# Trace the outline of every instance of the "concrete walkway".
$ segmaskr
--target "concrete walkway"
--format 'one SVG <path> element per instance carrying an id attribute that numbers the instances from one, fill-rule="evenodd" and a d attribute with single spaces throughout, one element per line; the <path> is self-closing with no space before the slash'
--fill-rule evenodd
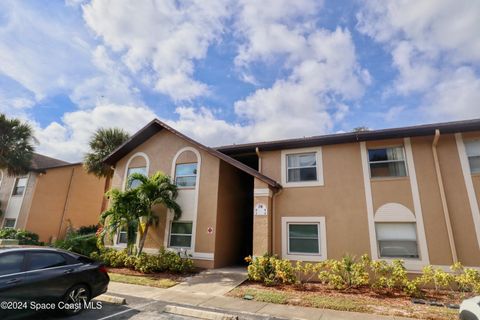
<path id="1" fill-rule="evenodd" d="M 170 291 L 176 291 L 190 293 L 207 293 L 213 296 L 222 296 L 239 285 L 247 279 L 247 272 L 245 267 L 235 267 L 233 268 L 223 268 L 206 270 L 196 275 L 186 278 L 184 281 L 177 285 L 168 289 Z"/>
<path id="2" fill-rule="evenodd" d="M 282 305 L 255 301 L 251 301 L 219 295 L 219 292 L 226 290 L 226 285 L 218 285 L 212 284 L 212 292 L 216 293 L 215 295 L 211 293 L 205 283 L 197 283 L 197 280 L 192 279 L 175 290 L 175 287 L 168 289 L 164 289 L 135 285 L 126 284 L 114 282 L 110 282 L 109 287 L 108 294 L 113 295 L 117 294 L 138 297 L 175 304 L 222 312 L 233 312 L 239 314 L 244 314 L 246 319 L 251 316 L 272 317 L 287 319 L 312 320 L 387 320 L 408 319 L 399 317 L 374 315 L 362 313 L 346 312 L 314 308 Z M 188 287 L 196 291 L 205 287 L 206 291 L 201 292 L 187 291 Z M 223 282 L 233 283 L 234 279 L 226 281 Z"/>

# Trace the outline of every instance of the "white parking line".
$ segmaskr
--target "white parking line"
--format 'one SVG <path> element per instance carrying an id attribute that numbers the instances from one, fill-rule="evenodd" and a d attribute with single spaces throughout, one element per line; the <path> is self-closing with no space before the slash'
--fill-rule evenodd
<path id="1" fill-rule="evenodd" d="M 122 314 L 127 313 L 131 311 L 140 311 L 139 308 L 143 308 L 147 306 L 159 302 L 157 301 L 152 301 L 141 305 L 135 306 L 135 309 L 131 308 L 118 312 L 102 318 L 98 319 L 99 320 L 103 320 L 112 318 Z"/>

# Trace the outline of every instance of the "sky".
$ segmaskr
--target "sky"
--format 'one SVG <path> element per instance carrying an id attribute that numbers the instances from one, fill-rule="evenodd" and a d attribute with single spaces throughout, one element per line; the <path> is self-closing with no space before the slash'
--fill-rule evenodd
<path id="1" fill-rule="evenodd" d="M 69 161 L 80 161 L 88 148 L 88 138 L 99 127 L 121 127 L 132 134 L 154 118 L 159 118 L 183 133 L 209 146 L 300 137 L 350 131 L 359 126 L 377 129 L 464 119 L 480 118 L 480 0 L 369 0 L 365 1 L 329 0 L 320 1 L 300 0 L 189 0 L 91 0 L 41 1 L 1 0 L 0 5 L 0 112 L 28 121 L 34 128 L 37 152 Z"/>

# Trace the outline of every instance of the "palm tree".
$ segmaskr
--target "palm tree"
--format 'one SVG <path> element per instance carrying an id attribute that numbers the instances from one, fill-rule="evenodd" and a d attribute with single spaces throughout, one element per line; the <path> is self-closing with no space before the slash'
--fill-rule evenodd
<path id="1" fill-rule="evenodd" d="M 87 172 L 91 173 L 100 178 L 106 178 L 105 183 L 104 190 L 105 194 L 110 187 L 111 178 L 113 175 L 113 171 L 110 166 L 104 163 L 103 160 L 106 157 L 127 140 L 129 139 L 129 134 L 121 128 L 99 128 L 92 136 L 89 142 L 90 152 L 87 153 L 84 158 L 84 166 Z M 101 212 L 105 211 L 107 199 L 105 197 L 102 203 Z"/>
<path id="2" fill-rule="evenodd" d="M 35 140 L 31 126 L 26 123 L 22 123 L 19 119 L 8 119 L 5 114 L 0 114 L 0 169 L 6 169 L 7 175 L 18 175 L 27 173 L 30 168 L 34 149 L 33 144 Z"/>
<path id="3" fill-rule="evenodd" d="M 161 205 L 174 212 L 174 219 L 178 219 L 183 211 L 175 200 L 178 194 L 177 187 L 176 185 L 171 183 L 170 177 L 159 171 L 149 178 L 139 173 L 135 173 L 130 176 L 128 180 L 128 186 L 135 180 L 141 183 L 134 189 L 144 205 L 143 206 L 143 212 L 140 214 L 144 221 L 145 227 L 139 229 L 140 233 L 140 239 L 138 251 L 138 255 L 142 252 L 149 228 L 152 224 L 157 224 L 159 217 L 153 212 L 153 207 L 157 205 Z"/>
<path id="4" fill-rule="evenodd" d="M 140 198 L 136 189 L 130 189 L 123 192 L 117 189 L 112 189 L 105 194 L 111 199 L 111 205 L 109 209 L 102 213 L 100 219 L 100 223 L 104 226 L 101 235 L 102 241 L 107 233 L 112 238 L 117 232 L 123 228 L 126 228 L 127 234 L 127 250 L 130 255 L 131 253 L 136 241 L 136 233 L 139 227 L 140 217 L 146 209 L 144 203 Z"/>

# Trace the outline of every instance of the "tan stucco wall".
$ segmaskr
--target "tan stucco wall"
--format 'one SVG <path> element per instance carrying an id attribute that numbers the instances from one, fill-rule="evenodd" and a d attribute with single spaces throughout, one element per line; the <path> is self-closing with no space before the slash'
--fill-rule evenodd
<path id="1" fill-rule="evenodd" d="M 34 194 L 31 201 L 27 202 L 24 201 L 24 205 L 30 203 L 30 208 L 25 228 L 38 234 L 41 241 L 49 241 L 54 239 L 63 237 L 66 229 L 69 225 L 69 220 L 74 228 L 98 223 L 101 208 L 105 179 L 100 179 L 86 173 L 81 164 L 79 165 L 50 169 L 44 174 L 38 175 Z"/>
<path id="2" fill-rule="evenodd" d="M 215 227 L 216 223 L 217 196 L 220 160 L 190 143 L 167 131 L 163 130 L 155 135 L 133 150 L 119 161 L 116 165 L 114 175 L 112 181 L 112 187 L 121 189 L 125 172 L 125 166 L 129 159 L 137 152 L 144 152 L 148 157 L 150 162 L 149 171 L 149 175 L 161 171 L 171 176 L 172 174 L 172 163 L 174 158 L 178 151 L 185 147 L 192 147 L 197 149 L 201 158 L 198 207 L 196 233 L 195 251 L 205 253 L 213 253 L 215 245 L 215 233 L 211 234 L 207 232 L 208 227 Z M 146 248 L 157 249 L 163 246 L 165 234 L 165 215 L 162 211 L 157 211 L 160 221 L 158 227 L 152 228 L 149 232 L 146 243 Z M 188 161 L 189 154 L 187 152 L 186 156 Z"/>
<path id="3" fill-rule="evenodd" d="M 329 258 L 340 258 L 346 253 L 361 254 L 370 252 L 369 245 L 368 229 L 364 187 L 359 144 L 343 144 L 322 147 L 325 186 L 316 187 L 285 188 L 275 197 L 274 212 L 274 227 L 275 233 L 273 253 L 281 255 L 281 218 L 291 216 L 324 216 L 326 220 L 327 250 Z M 281 181 L 281 151 L 262 152 L 262 171 L 268 176 L 278 181 Z"/>

